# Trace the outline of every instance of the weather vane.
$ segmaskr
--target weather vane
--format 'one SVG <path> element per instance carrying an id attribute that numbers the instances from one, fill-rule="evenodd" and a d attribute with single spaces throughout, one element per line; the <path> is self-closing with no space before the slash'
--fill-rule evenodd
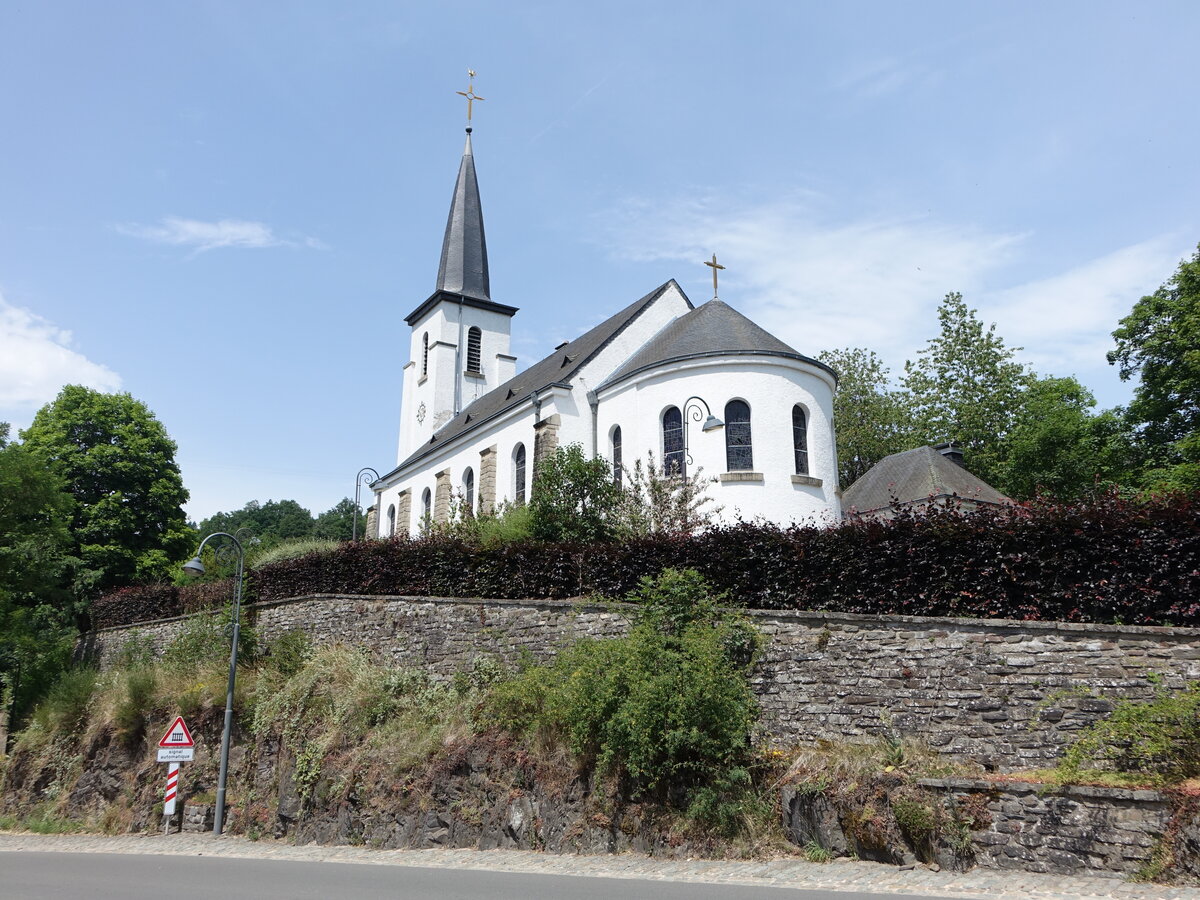
<path id="1" fill-rule="evenodd" d="M 713 272 L 714 295 L 713 299 L 718 299 L 718 270 L 722 270 L 727 267 L 718 263 L 714 252 L 711 261 L 705 261 L 704 264 L 712 268 Z"/>
<path id="2" fill-rule="evenodd" d="M 468 103 L 467 109 L 468 119 L 468 131 L 470 128 L 474 101 L 482 101 L 485 99 L 476 95 L 473 90 L 473 80 L 476 75 L 474 70 L 468 69 L 469 81 L 469 86 L 467 92 L 457 91 L 456 93 L 466 98 Z"/>

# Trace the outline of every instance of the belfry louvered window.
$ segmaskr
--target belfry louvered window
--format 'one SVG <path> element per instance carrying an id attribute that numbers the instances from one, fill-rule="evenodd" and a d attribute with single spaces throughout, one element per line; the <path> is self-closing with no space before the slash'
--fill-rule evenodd
<path id="1" fill-rule="evenodd" d="M 427 375 L 428 371 L 429 345 L 429 336 L 427 332 L 423 336 L 423 347 L 422 368 L 421 373 L 423 377 Z"/>
<path id="2" fill-rule="evenodd" d="M 794 405 L 792 415 L 794 452 L 795 456 L 795 474 L 805 475 L 809 474 L 809 465 L 807 445 L 807 419 L 804 409 L 799 405 Z"/>
<path id="3" fill-rule="evenodd" d="M 728 472 L 745 471 L 753 471 L 753 465 L 750 408 L 744 400 L 730 400 L 725 407 L 725 430 Z"/>
<path id="4" fill-rule="evenodd" d="M 662 415 L 663 441 L 663 470 L 666 475 L 686 476 L 686 467 L 683 434 L 683 422 L 680 410 L 672 405 Z"/>
<path id="5" fill-rule="evenodd" d="M 480 328 L 472 326 L 468 331 L 467 344 L 466 371 L 472 373 L 481 374 L 481 338 L 482 336 Z"/>
<path id="6" fill-rule="evenodd" d="M 516 447 L 513 454 L 514 468 L 514 503 L 518 505 L 524 504 L 526 497 L 526 452 L 524 444 L 520 443 Z"/>

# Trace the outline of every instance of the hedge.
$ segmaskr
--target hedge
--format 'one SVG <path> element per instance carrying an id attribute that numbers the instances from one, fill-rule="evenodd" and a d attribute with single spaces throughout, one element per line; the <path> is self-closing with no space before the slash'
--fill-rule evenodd
<path id="1" fill-rule="evenodd" d="M 105 593 L 93 602 L 89 610 L 93 628 L 113 627 L 196 612 L 221 606 L 232 599 L 233 579 L 178 586 L 163 583 L 129 586 Z"/>
<path id="2" fill-rule="evenodd" d="M 716 528 L 694 537 L 660 536 L 602 545 L 520 542 L 484 548 L 445 538 L 363 541 L 252 570 L 247 595 L 263 602 L 316 593 L 508 598 L 566 598 L 592 594 L 623 598 L 645 577 L 670 566 L 696 568 L 736 604 L 755 608 L 1146 624 L 1200 625 L 1200 498 L 1177 496 L 1137 502 L 1108 495 L 1086 503 L 1045 502 L 967 512 L 942 508 L 919 512 L 899 510 L 891 521 L 846 522 L 827 528 L 742 523 Z"/>

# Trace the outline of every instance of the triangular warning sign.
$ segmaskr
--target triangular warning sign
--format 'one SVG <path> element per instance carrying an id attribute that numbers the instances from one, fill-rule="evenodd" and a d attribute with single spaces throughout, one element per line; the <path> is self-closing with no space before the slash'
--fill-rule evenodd
<path id="1" fill-rule="evenodd" d="M 187 726 L 182 716 L 178 716 L 171 725 L 158 743 L 159 748 L 189 748 L 194 747 L 194 742 Z"/>

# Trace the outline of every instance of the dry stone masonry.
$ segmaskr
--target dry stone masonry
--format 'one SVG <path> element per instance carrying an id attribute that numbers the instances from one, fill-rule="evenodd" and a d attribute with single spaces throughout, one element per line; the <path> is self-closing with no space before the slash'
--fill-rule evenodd
<path id="1" fill-rule="evenodd" d="M 752 681 L 762 706 L 764 728 L 775 743 L 789 747 L 818 739 L 865 740 L 889 730 L 922 739 L 948 756 L 976 761 L 996 772 L 1049 765 L 1080 730 L 1098 720 L 1121 698 L 1149 699 L 1158 680 L 1169 689 L 1200 677 L 1200 629 L 861 615 L 809 612 L 749 612 L 769 639 Z M 252 606 L 262 642 L 296 629 L 308 632 L 316 642 L 360 645 L 398 666 L 420 666 L 446 679 L 486 654 L 514 664 L 524 653 L 545 660 L 574 639 L 612 637 L 626 631 L 630 610 L 628 606 L 577 601 L 517 601 L 406 597 L 320 595 Z M 135 633 L 146 636 L 161 650 L 183 621 L 174 619 L 94 632 L 84 646 L 105 662 Z"/>

